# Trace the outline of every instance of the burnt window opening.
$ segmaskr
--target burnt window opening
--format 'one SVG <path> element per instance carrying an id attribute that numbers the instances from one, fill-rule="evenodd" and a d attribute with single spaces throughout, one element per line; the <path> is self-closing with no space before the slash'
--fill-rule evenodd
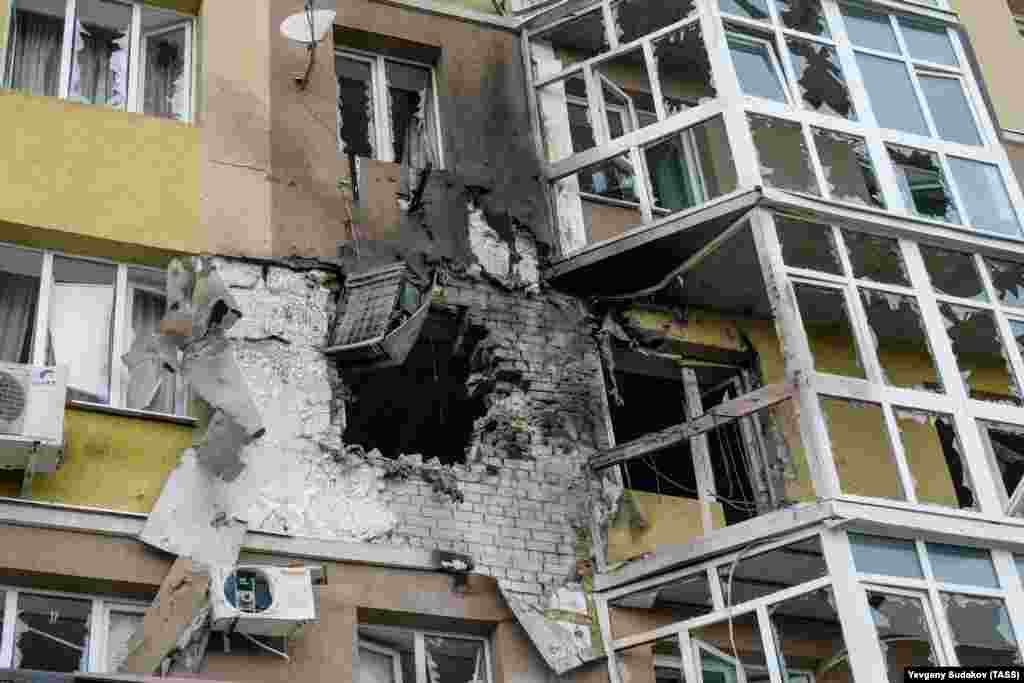
<path id="1" fill-rule="evenodd" d="M 369 451 L 376 448 L 386 457 L 395 458 L 403 454 L 421 454 L 425 461 L 435 457 L 444 465 L 463 461 L 474 423 L 484 412 L 482 401 L 469 395 L 467 386 L 473 349 L 487 333 L 481 329 L 466 324 L 465 312 L 431 307 L 418 339 L 402 365 L 372 370 L 347 369 L 345 380 L 351 394 L 347 409 L 347 425 L 343 440 L 348 444 L 357 444 Z"/>
<path id="2" fill-rule="evenodd" d="M 615 354 L 617 386 L 624 401 L 621 406 L 612 405 L 610 411 L 616 443 L 621 444 L 687 421 L 686 390 L 681 366 L 670 360 L 617 350 Z M 727 526 L 755 517 L 759 510 L 748 460 L 750 456 L 739 420 L 713 429 L 705 434 L 715 488 L 715 500 L 720 505 Z M 700 497 L 694 462 L 692 441 L 685 441 L 622 465 L 623 482 L 627 489 L 681 498 L 696 499 Z M 742 393 L 741 369 L 732 367 L 709 365 L 697 368 L 695 372 L 701 397 L 701 413 Z"/>
<path id="3" fill-rule="evenodd" d="M 995 461 L 1007 499 L 1012 498 L 1024 475 L 1024 429 L 1010 425 L 988 424 L 983 426 L 987 433 Z"/>

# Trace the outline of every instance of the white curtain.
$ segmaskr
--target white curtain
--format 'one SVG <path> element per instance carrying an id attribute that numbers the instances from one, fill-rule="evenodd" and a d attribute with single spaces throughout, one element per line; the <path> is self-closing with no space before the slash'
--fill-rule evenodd
<path id="1" fill-rule="evenodd" d="M 69 94 L 70 98 L 89 103 L 102 104 L 117 108 L 124 108 L 127 102 L 129 34 L 93 25 L 87 26 L 76 20 L 75 54 Z"/>
<path id="2" fill-rule="evenodd" d="M 64 26 L 64 19 L 21 10 L 16 13 L 13 42 L 12 70 L 10 80 L 10 88 L 27 91 L 34 95 L 57 96 L 61 64 L 61 49 Z"/>
<path id="3" fill-rule="evenodd" d="M 150 115 L 174 119 L 183 118 L 185 97 L 184 66 L 184 28 L 146 38 L 145 55 L 145 112 Z"/>
<path id="4" fill-rule="evenodd" d="M 69 368 L 68 390 L 70 398 L 105 404 L 109 402 L 111 339 L 114 291 L 112 286 L 80 283 L 56 283 L 52 290 L 48 342 L 47 364 L 67 364 Z"/>
<path id="5" fill-rule="evenodd" d="M 129 337 L 126 341 L 125 348 L 132 349 L 136 341 L 157 332 L 159 323 L 165 315 L 166 299 L 164 295 L 132 287 L 130 291 L 131 317 L 131 328 L 128 333 Z M 164 368 L 160 370 L 161 381 L 155 394 L 151 398 L 130 390 L 130 374 L 125 367 L 122 377 L 126 400 L 129 408 L 167 413 L 174 413 L 174 393 L 176 377 L 174 373 Z"/>
<path id="6" fill-rule="evenodd" d="M 28 354 L 31 343 L 31 337 L 39 283 L 38 279 L 22 275 L 0 272 L 0 361 L 13 362 L 29 362 Z"/>
<path id="7" fill-rule="evenodd" d="M 436 112 L 433 103 L 432 89 L 426 88 L 418 92 L 418 105 L 406 127 L 402 149 L 403 153 L 401 161 L 403 170 L 401 175 L 399 193 L 403 198 L 411 198 L 413 192 L 419 187 L 422 175 L 428 169 L 437 169 L 439 165 Z"/>

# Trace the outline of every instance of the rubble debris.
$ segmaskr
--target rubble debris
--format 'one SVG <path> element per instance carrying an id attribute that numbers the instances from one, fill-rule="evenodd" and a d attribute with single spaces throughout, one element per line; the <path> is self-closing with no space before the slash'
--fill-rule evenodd
<path id="1" fill-rule="evenodd" d="M 604 650 L 599 638 L 595 641 L 593 637 L 592 623 L 596 620 L 588 607 L 590 603 L 581 588 L 561 588 L 549 598 L 549 609 L 544 609 L 525 600 L 520 596 L 511 593 L 499 582 L 499 588 L 507 604 L 549 667 L 560 676 L 603 656 Z"/>

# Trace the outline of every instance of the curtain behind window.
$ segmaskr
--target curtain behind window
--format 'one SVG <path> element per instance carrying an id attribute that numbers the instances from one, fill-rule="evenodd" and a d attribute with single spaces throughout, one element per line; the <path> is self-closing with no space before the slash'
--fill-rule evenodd
<path id="1" fill-rule="evenodd" d="M 129 41 L 128 34 L 98 26 L 76 22 L 78 36 L 76 40 L 70 97 L 92 104 L 103 104 L 117 108 L 124 108 L 127 103 L 128 45 Z"/>
<path id="2" fill-rule="evenodd" d="M 157 332 L 158 326 L 165 314 L 166 300 L 163 295 L 132 287 L 131 300 L 131 326 L 130 337 L 127 341 L 126 348 L 133 348 L 135 342 Z M 125 372 L 126 401 L 129 408 L 167 413 L 174 413 L 174 402 L 175 374 L 164 368 L 161 372 L 161 380 L 154 394 L 147 396 L 136 391 L 130 380 L 130 373 Z"/>
<path id="3" fill-rule="evenodd" d="M 184 118 L 184 104 L 186 92 L 184 51 L 185 47 L 185 28 L 146 38 L 145 51 L 145 113 L 175 120 Z"/>
<path id="4" fill-rule="evenodd" d="M 38 278 L 0 271 L 0 361 L 19 363 L 28 363 L 31 344 L 33 323 L 35 315 L 39 284 Z"/>
<path id="5" fill-rule="evenodd" d="M 16 13 L 11 64 L 10 88 L 26 91 L 34 95 L 47 96 L 58 96 L 61 60 L 64 19 L 18 9 Z"/>

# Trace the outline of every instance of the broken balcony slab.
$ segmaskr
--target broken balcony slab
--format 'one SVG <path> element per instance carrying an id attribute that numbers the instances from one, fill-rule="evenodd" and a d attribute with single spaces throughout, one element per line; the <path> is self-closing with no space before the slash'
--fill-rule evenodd
<path id="1" fill-rule="evenodd" d="M 522 597 L 507 591 L 503 582 L 499 582 L 499 588 L 507 604 L 549 667 L 559 676 L 604 656 L 603 647 L 596 647 L 592 640 L 591 617 L 585 614 L 560 610 L 548 610 L 552 613 L 558 613 L 558 618 L 551 618 L 537 607 L 525 601 Z M 567 618 L 569 614 L 574 615 L 572 619 Z M 581 593 L 579 598 L 586 600 Z"/>
<path id="2" fill-rule="evenodd" d="M 576 254 L 553 264 L 544 274 L 548 282 L 559 290 L 586 297 L 613 297 L 657 287 L 674 274 L 690 259 L 698 255 L 758 204 L 762 195 L 759 187 L 715 200 L 697 209 L 672 216 L 616 239 L 585 248 Z"/>
<path id="3" fill-rule="evenodd" d="M 229 341 L 223 336 L 218 335 L 209 337 L 190 345 L 181 368 L 186 380 L 199 396 L 211 406 L 224 412 L 242 426 L 249 437 L 256 438 L 265 432 L 261 417 L 249 390 L 246 380 L 237 364 Z"/>
<path id="4" fill-rule="evenodd" d="M 182 456 L 178 466 L 171 473 L 139 537 L 145 543 L 178 556 L 189 557 L 199 564 L 209 566 L 234 564 L 237 559 L 248 524 L 243 518 L 246 508 L 233 499 L 223 483 L 219 481 L 204 467 L 200 465 L 194 451 L 189 449 Z"/>

